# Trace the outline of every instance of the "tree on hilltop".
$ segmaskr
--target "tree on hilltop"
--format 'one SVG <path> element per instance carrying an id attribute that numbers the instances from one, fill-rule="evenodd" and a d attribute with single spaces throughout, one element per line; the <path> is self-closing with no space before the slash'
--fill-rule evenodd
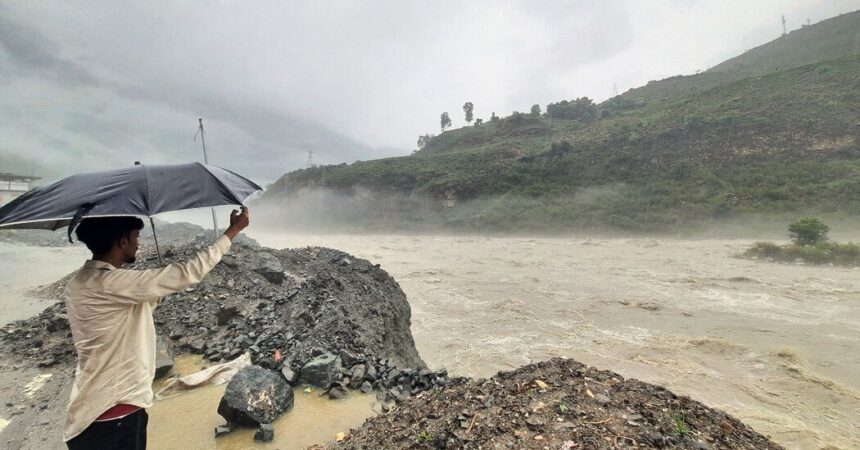
<path id="1" fill-rule="evenodd" d="M 465 119 L 467 123 L 471 124 L 471 123 L 473 119 L 473 107 L 474 107 L 472 102 L 467 102 L 463 105 L 463 109 L 465 113 Z"/>
<path id="2" fill-rule="evenodd" d="M 450 128 L 452 123 L 450 118 L 448 112 L 443 112 L 440 117 L 440 123 L 442 132 L 443 132 L 448 128 Z"/>
<path id="3" fill-rule="evenodd" d="M 434 136 L 431 134 L 424 134 L 426 135 L 419 136 L 417 142 L 417 144 L 418 150 L 422 150 L 428 146 L 431 140 Z"/>
<path id="4" fill-rule="evenodd" d="M 534 104 L 531 108 L 530 112 L 531 116 L 536 118 L 540 116 L 541 114 L 541 108 L 539 104 Z"/>

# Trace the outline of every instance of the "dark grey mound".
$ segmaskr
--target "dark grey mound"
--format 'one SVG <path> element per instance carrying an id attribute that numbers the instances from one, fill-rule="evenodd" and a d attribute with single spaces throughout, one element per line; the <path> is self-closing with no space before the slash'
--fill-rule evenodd
<path id="1" fill-rule="evenodd" d="M 292 384 L 302 380 L 325 389 L 334 389 L 333 395 L 361 387 L 366 382 L 389 400 L 444 385 L 448 381 L 445 370 L 429 371 L 417 352 L 411 333 L 411 311 L 405 295 L 396 281 L 377 265 L 333 249 L 314 247 L 280 250 L 262 248 L 254 243 L 237 241 L 211 273 L 199 284 L 165 298 L 155 311 L 156 328 L 173 351 L 195 353 L 214 363 L 231 360 L 248 351 L 254 364 L 277 371 Z M 58 303 L 31 319 L 11 323 L 0 329 L 0 354 L 13 354 L 31 366 L 73 365 L 74 351 L 63 304 Z M 187 260 L 201 247 L 195 244 L 164 245 L 165 263 Z M 40 290 L 38 296 L 60 300 L 68 277 Z M 157 259 L 152 252 L 142 252 L 133 269 L 157 267 Z M 308 366 L 308 374 L 301 374 L 308 363 L 328 353 L 342 364 L 325 364 L 319 371 L 314 363 Z"/>
<path id="2" fill-rule="evenodd" d="M 217 412 L 230 424 L 254 427 L 260 424 L 267 424 L 272 422 L 293 406 L 294 400 L 294 395 L 290 387 L 279 373 L 257 366 L 250 366 L 242 369 L 231 379 L 219 404 Z"/>
<path id="3" fill-rule="evenodd" d="M 279 250 L 235 243 L 219 265 L 193 290 L 168 296 L 155 313 L 157 326 L 167 335 L 172 337 L 174 347 L 203 354 L 206 359 L 215 362 L 232 359 L 247 351 L 251 353 L 253 363 L 276 370 L 287 363 L 298 375 L 305 364 L 325 352 L 338 356 L 353 355 L 351 360 L 342 360 L 345 369 L 372 358 L 388 360 L 388 365 L 409 368 L 427 368 L 416 351 L 411 331 L 411 309 L 399 285 L 379 266 L 337 250 L 315 247 Z M 190 257 L 196 249 L 192 246 L 174 246 L 169 248 L 169 261 L 177 261 Z M 277 361 L 273 358 L 277 350 L 283 358 Z M 149 260 L 142 268 L 152 265 Z"/>

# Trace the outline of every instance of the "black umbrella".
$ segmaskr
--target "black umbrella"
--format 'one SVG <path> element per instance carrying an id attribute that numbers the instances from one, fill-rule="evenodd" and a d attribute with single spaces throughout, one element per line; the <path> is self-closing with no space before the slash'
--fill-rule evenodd
<path id="1" fill-rule="evenodd" d="M 257 184 L 231 171 L 214 166 L 197 163 L 176 165 L 139 165 L 122 169 L 73 175 L 50 185 L 32 190 L 0 208 L 0 229 L 19 229 L 24 228 L 54 230 L 67 226 L 70 240 L 72 230 L 83 217 L 127 216 L 147 216 L 154 230 L 153 216 L 165 212 L 226 205 L 241 205 L 253 193 L 263 189 Z"/>

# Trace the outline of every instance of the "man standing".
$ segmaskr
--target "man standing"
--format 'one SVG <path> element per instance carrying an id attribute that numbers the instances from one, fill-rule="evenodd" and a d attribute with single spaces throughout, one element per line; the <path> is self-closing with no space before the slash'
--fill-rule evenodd
<path id="1" fill-rule="evenodd" d="M 64 437 L 69 449 L 145 449 L 148 417 L 145 411 L 153 402 L 152 382 L 154 377 L 156 335 L 152 312 L 161 297 L 181 290 L 200 281 L 221 259 L 238 233 L 250 224 L 248 208 L 231 212 L 229 229 L 221 237 L 186 262 L 174 263 L 160 269 L 138 270 L 121 269 L 123 264 L 135 261 L 142 221 L 134 217 L 104 217 L 84 219 L 76 230 L 77 237 L 92 251 L 93 256 L 71 280 L 65 290 L 66 308 L 77 355 L 77 365 L 64 430 Z"/>

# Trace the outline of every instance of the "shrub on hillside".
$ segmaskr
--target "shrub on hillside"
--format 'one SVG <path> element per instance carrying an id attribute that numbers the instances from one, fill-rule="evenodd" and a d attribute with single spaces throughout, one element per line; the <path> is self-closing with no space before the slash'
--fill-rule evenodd
<path id="1" fill-rule="evenodd" d="M 553 118 L 562 119 L 572 119 L 584 121 L 590 121 L 595 119 L 598 114 L 598 109 L 596 104 L 589 97 L 581 97 L 571 101 L 563 100 L 557 103 L 548 104 L 546 109 L 549 116 Z"/>
<path id="2" fill-rule="evenodd" d="M 572 146 L 569 141 L 564 140 L 559 142 L 553 142 L 550 147 L 549 156 L 553 158 L 557 158 L 563 156 L 568 153 L 572 152 Z"/>
<path id="3" fill-rule="evenodd" d="M 502 127 L 518 127 L 526 124 L 535 122 L 537 119 L 536 117 L 523 113 L 516 111 L 514 111 L 510 116 L 506 117 L 502 120 Z"/>

